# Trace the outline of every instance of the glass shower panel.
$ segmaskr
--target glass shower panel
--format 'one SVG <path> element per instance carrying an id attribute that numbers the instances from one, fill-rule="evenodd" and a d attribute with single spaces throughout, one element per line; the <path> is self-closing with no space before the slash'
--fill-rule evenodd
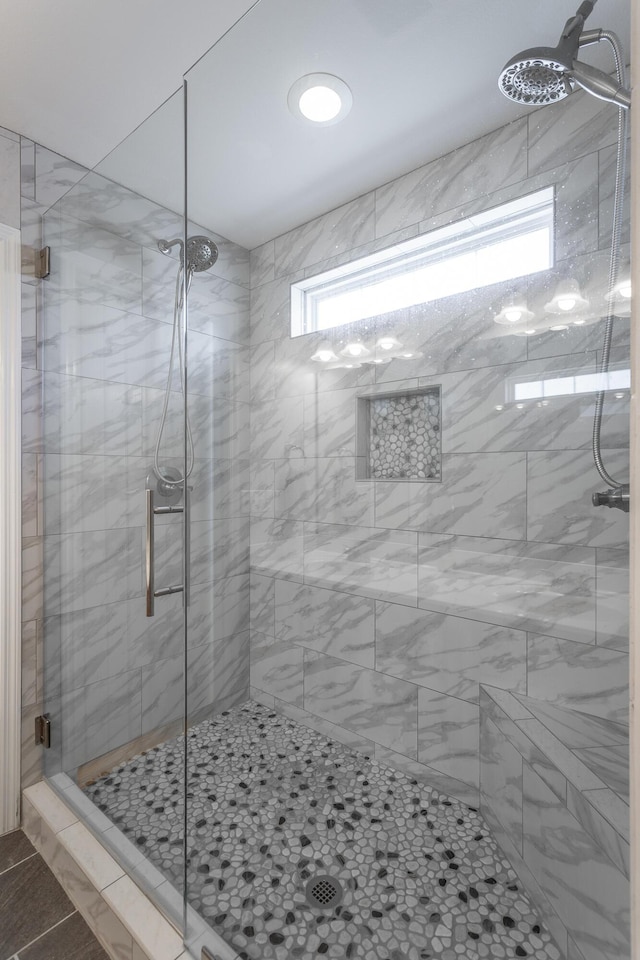
<path id="1" fill-rule="evenodd" d="M 164 882 L 165 876 L 181 887 L 183 864 L 184 614 L 180 592 L 157 596 L 152 611 L 147 594 L 147 575 L 154 572 L 156 593 L 182 584 L 183 499 L 180 481 L 185 469 L 184 400 L 177 333 L 175 303 L 183 223 L 180 183 L 182 179 L 183 94 L 181 89 L 95 169 L 89 172 L 44 215 L 44 242 L 51 247 L 51 274 L 42 284 L 42 355 L 43 411 L 42 468 L 44 515 L 44 639 L 46 708 L 51 720 L 51 749 L 45 752 L 46 773 L 130 869 L 140 866 L 160 836 L 170 868 L 152 855 L 140 882 L 159 890 L 179 920 L 181 900 Z M 135 794 L 143 794 L 155 821 L 148 830 L 127 822 L 125 812 Z M 172 744 L 161 775 L 148 776 L 158 743 Z M 149 188 L 143 172 L 162 155 L 164 181 Z M 166 254 L 157 247 L 160 240 L 170 243 Z"/>
<path id="2" fill-rule="evenodd" d="M 629 290 L 615 290 L 612 355 L 606 376 L 600 369 L 607 304 L 617 109 L 582 92 L 538 111 L 492 101 L 499 69 L 513 50 L 486 49 L 495 64 L 483 109 L 453 135 L 422 90 L 433 90 L 423 40 L 453 28 L 422 4 L 298 4 L 290 0 L 263 0 L 188 73 L 188 208 L 193 230 L 213 237 L 220 250 L 219 262 L 194 278 L 189 296 L 188 403 L 192 422 L 209 424 L 195 446 L 191 526 L 192 598 L 187 613 L 187 941 L 192 949 L 251 957 L 419 957 L 421 950 L 473 956 L 477 940 L 505 955 L 559 957 L 566 947 L 590 960 L 628 956 L 628 868 L 614 845 L 628 843 L 626 740 L 628 692 L 628 516 L 591 503 L 602 484 L 594 466 L 591 439 L 596 394 L 604 390 L 603 455 L 615 478 L 628 479 Z M 338 74 L 354 93 L 352 111 L 336 125 L 308 125 L 287 99 L 302 77 L 324 71 Z M 585 782 L 611 792 L 613 847 L 595 837 Z M 620 281 L 628 277 L 628 217 L 622 238 Z M 582 883 L 589 873 L 602 908 L 594 912 Z M 613 26 L 625 37 L 626 6 Z M 464 23 L 465 43 L 474 49 L 472 23 Z"/>

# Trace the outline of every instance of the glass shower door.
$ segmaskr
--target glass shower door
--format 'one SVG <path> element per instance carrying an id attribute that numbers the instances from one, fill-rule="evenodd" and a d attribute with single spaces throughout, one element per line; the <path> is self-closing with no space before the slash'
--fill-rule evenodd
<path id="1" fill-rule="evenodd" d="M 88 173 L 43 216 L 44 243 L 51 247 L 51 275 L 42 284 L 42 420 L 41 471 L 43 494 L 43 619 L 46 710 L 51 722 L 51 748 L 45 752 L 46 776 L 74 802 L 130 867 L 145 855 L 179 887 L 183 870 L 182 797 L 185 629 L 182 596 L 184 542 L 185 407 L 181 367 L 184 349 L 179 264 L 184 220 L 174 197 L 148 199 L 141 175 L 164 140 L 168 176 L 181 183 L 182 90 L 171 99 L 96 169 Z M 130 814 L 134 798 L 142 798 L 155 819 L 149 828 Z M 169 744 L 158 763 L 154 763 L 160 744 Z"/>

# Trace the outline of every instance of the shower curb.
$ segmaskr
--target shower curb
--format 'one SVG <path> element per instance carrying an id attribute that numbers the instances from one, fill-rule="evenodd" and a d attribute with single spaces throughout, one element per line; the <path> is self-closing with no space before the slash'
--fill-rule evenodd
<path id="1" fill-rule="evenodd" d="M 22 828 L 54 874 L 106 952 L 112 960 L 192 960 L 192 954 L 186 949 L 181 935 L 121 867 L 70 808 L 44 780 L 24 789 L 22 796 Z"/>

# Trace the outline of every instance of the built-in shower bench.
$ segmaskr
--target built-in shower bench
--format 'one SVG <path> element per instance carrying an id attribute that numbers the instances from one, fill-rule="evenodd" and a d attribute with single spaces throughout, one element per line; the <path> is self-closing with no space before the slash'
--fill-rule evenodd
<path id="1" fill-rule="evenodd" d="M 532 898 L 538 904 L 556 941 L 569 960 L 626 960 L 630 955 L 629 880 L 629 729 L 620 724 L 488 686 L 480 686 L 480 791 L 482 811 L 497 839 Z"/>

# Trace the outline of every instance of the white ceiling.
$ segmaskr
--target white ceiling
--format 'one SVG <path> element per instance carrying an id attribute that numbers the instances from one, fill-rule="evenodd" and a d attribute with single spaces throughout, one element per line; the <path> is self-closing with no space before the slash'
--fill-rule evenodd
<path id="1" fill-rule="evenodd" d="M 565 19 L 574 12 L 577 0 L 327 0 L 262 0 L 188 74 L 189 211 L 191 218 L 249 248 L 526 113 L 499 94 L 496 77 L 507 58 L 526 47 L 555 44 Z M 141 123 L 99 166 L 100 172 L 175 210 L 182 210 L 182 99 L 175 96 L 144 123 L 140 122 L 180 85 L 182 74 L 250 4 L 248 0 L 226 0 L 223 10 L 209 0 L 112 0 L 107 4 L 61 0 L 54 6 L 0 1 L 7 10 L 0 49 L 0 117 L 0 123 L 90 166 Z M 287 93 L 294 80 L 309 72 L 333 72 L 349 84 L 355 101 L 347 119 L 333 126 L 313 127 L 293 117 L 287 107 Z M 600 0 L 588 26 L 604 25 L 617 31 L 628 47 L 630 9 L 627 0 Z M 604 51 L 587 48 L 582 58 L 605 67 Z"/>

